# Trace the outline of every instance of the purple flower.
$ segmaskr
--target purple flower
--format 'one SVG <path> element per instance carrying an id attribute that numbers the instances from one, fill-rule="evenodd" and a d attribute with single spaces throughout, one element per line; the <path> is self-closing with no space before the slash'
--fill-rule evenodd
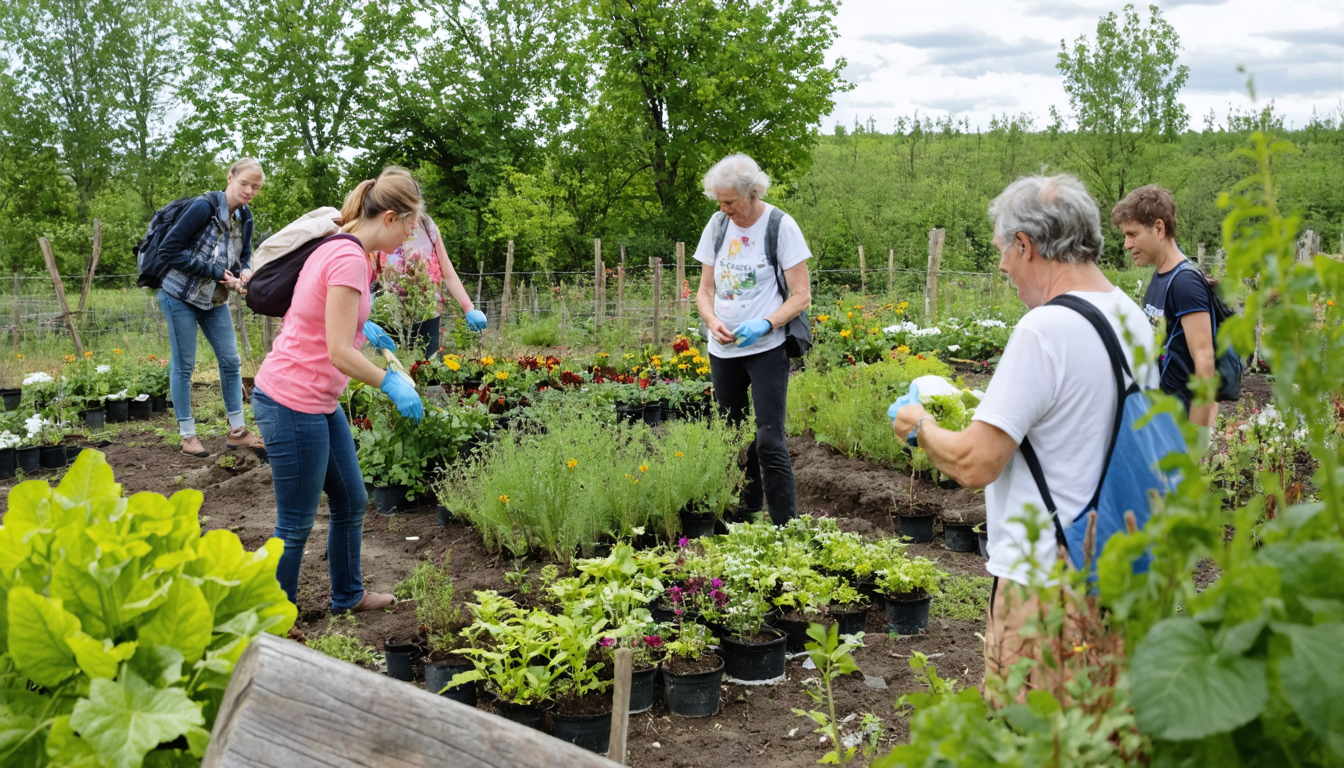
<path id="1" fill-rule="evenodd" d="M 719 578 L 713 578 L 711 581 L 711 586 L 716 589 L 720 589 L 723 585 L 723 581 Z"/>
<path id="2" fill-rule="evenodd" d="M 660 648 L 663 644 L 663 639 L 657 635 L 648 635 L 644 637 L 644 644 L 650 648 Z"/>
<path id="3" fill-rule="evenodd" d="M 683 590 L 679 587 L 674 587 L 668 588 L 668 597 L 675 603 L 680 603 L 683 599 Z"/>
<path id="4" fill-rule="evenodd" d="M 684 614 L 684 610 L 680 608 L 677 608 L 673 610 L 674 614 L 674 615 L 679 617 L 683 615 Z"/>
<path id="5" fill-rule="evenodd" d="M 679 548 L 685 549 L 688 545 L 688 537 L 681 537 L 678 542 Z"/>
<path id="6" fill-rule="evenodd" d="M 710 597 L 718 607 L 722 607 L 728 602 L 728 596 L 722 591 L 715 589 L 710 592 Z"/>
<path id="7" fill-rule="evenodd" d="M 603 637 L 599 642 L 600 647 L 609 647 L 614 646 L 616 642 L 615 638 L 607 636 L 609 637 Z"/>

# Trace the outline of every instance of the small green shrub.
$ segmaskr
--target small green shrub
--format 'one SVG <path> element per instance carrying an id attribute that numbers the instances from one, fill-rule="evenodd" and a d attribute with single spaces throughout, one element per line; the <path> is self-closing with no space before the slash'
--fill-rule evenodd
<path id="1" fill-rule="evenodd" d="M 353 637 L 339 634 L 329 634 L 308 641 L 308 647 L 336 659 L 368 668 L 376 668 L 380 660 L 379 655 L 373 647 Z"/>

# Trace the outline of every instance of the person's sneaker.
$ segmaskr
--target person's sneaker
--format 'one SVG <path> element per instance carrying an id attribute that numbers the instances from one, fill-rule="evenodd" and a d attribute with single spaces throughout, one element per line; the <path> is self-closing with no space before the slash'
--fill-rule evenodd
<path id="1" fill-rule="evenodd" d="M 392 594 L 380 593 L 370 591 L 366 591 L 361 601 L 357 605 L 350 609 L 351 612 L 362 612 L 379 610 L 383 610 L 391 607 L 397 603 L 397 599 Z"/>
<path id="2" fill-rule="evenodd" d="M 230 430 L 226 438 L 226 447 L 230 450 L 235 450 L 241 448 L 264 449 L 264 441 L 260 436 L 249 432 L 245 426 L 235 430 Z"/>
<path id="3" fill-rule="evenodd" d="M 203 446 L 199 439 L 195 435 L 183 438 L 181 448 L 183 454 L 194 457 L 201 458 L 206 458 L 211 454 Z"/>

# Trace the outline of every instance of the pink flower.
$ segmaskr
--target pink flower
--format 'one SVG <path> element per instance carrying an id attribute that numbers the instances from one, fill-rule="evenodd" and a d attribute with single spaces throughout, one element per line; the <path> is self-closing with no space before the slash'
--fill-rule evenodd
<path id="1" fill-rule="evenodd" d="M 684 537 L 681 537 L 678 542 L 679 547 L 683 549 L 688 546 L 688 538 Z"/>
<path id="2" fill-rule="evenodd" d="M 657 635 L 649 635 L 644 637 L 644 642 L 647 648 L 659 648 L 663 646 L 663 639 Z"/>
<path id="3" fill-rule="evenodd" d="M 675 603 L 680 603 L 683 599 L 683 590 L 679 587 L 674 587 L 668 588 L 668 597 Z"/>
<path id="4" fill-rule="evenodd" d="M 727 603 L 728 597 L 725 592 L 715 589 L 710 592 L 710 598 L 714 601 L 715 605 L 721 608 Z"/>
<path id="5" fill-rule="evenodd" d="M 616 640 L 612 637 L 603 637 L 599 642 L 600 647 L 610 647 L 615 645 Z"/>
<path id="6" fill-rule="evenodd" d="M 719 578 L 713 578 L 711 581 L 711 586 L 716 589 L 722 588 L 723 584 L 722 580 Z"/>

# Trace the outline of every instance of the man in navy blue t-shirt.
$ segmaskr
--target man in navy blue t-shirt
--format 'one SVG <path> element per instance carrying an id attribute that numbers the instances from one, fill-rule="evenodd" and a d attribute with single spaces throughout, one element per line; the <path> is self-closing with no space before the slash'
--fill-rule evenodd
<path id="1" fill-rule="evenodd" d="M 1193 377 L 1214 378 L 1216 374 L 1211 292 L 1203 273 L 1185 257 L 1176 244 L 1175 202 L 1169 191 L 1155 184 L 1135 189 L 1114 207 L 1111 222 L 1125 234 L 1124 246 L 1131 254 L 1137 266 L 1156 266 L 1155 272 L 1144 296 L 1144 310 L 1153 322 L 1165 321 L 1166 348 L 1161 363 L 1161 389 L 1183 400 L 1191 423 L 1212 429 L 1216 420 L 1217 402 L 1192 406 L 1193 394 L 1188 387 Z"/>

